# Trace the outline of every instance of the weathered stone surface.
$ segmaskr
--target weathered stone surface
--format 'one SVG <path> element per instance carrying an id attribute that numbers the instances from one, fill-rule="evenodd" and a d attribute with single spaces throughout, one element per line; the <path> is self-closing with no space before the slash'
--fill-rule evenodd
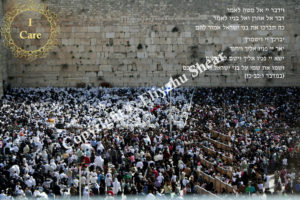
<path id="1" fill-rule="evenodd" d="M 208 87 L 223 86 L 299 86 L 300 82 L 299 76 L 300 72 L 300 34 L 299 18 L 290 16 L 297 16 L 298 1 L 288 0 L 273 0 L 270 4 L 260 0 L 246 1 L 237 1 L 233 6 L 238 7 L 263 7 L 284 8 L 287 16 L 284 22 L 287 30 L 281 31 L 272 31 L 272 36 L 285 36 L 285 43 L 287 50 L 282 52 L 281 56 L 286 56 L 282 64 L 286 66 L 286 79 L 278 81 L 254 80 L 245 81 L 244 72 L 210 71 L 192 80 L 188 71 L 182 71 L 182 66 L 191 65 L 201 61 L 207 56 L 217 56 L 219 51 L 223 51 L 233 45 L 246 45 L 242 37 L 267 36 L 271 31 L 257 31 L 252 33 L 240 31 L 197 31 L 195 26 L 203 24 L 209 25 L 208 20 L 219 24 L 212 19 L 212 15 L 226 15 L 228 7 L 232 7 L 232 0 L 216 0 L 211 3 L 206 0 L 177 0 L 167 1 L 149 0 L 145 1 L 139 0 L 135 1 L 127 0 L 44 0 L 49 9 L 57 13 L 61 30 L 59 38 L 59 45 L 52 50 L 47 57 L 30 63 L 26 61 L 14 58 L 10 52 L 1 47 L 0 74 L 0 96 L 2 92 L 3 81 L 13 87 L 60 86 L 74 86 L 78 83 L 83 82 L 96 86 L 103 81 L 109 82 L 114 86 L 160 86 L 168 82 L 170 75 L 180 75 L 184 73 L 188 75 L 189 81 L 183 86 L 204 86 Z M 17 0 L 0 1 L 0 17 L 18 2 Z M 49 29 L 43 24 L 37 26 L 36 31 L 45 32 Z M 253 56 L 262 56 L 261 52 L 255 52 Z M 238 22 L 243 26 L 247 22 Z M 261 45 L 269 45 L 266 41 Z M 238 55 L 233 52 L 233 56 Z"/>
<path id="2" fill-rule="evenodd" d="M 3 46 L 3 44 L 1 41 L 0 46 L 0 98 L 3 94 L 3 85 L 5 79 L 6 81 L 6 64 L 7 66 L 6 57 L 6 52 Z M 3 16 L 3 12 L 2 5 L 3 1 L 0 1 L 0 18 L 1 20 Z"/>

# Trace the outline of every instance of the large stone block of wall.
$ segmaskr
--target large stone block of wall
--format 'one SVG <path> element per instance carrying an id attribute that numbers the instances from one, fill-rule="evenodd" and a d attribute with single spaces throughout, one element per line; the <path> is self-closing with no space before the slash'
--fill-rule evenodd
<path id="1" fill-rule="evenodd" d="M 0 73 L 0 97 L 3 96 L 3 84 L 2 81 L 3 83 L 2 73 Z M 2 65 L 0 65 L 0 69 L 2 72 Z"/>
<path id="2" fill-rule="evenodd" d="M 96 87 L 103 82 L 108 82 L 114 86 L 160 86 L 168 82 L 169 77 L 185 73 L 182 69 L 182 65 L 189 65 L 202 61 L 207 56 L 217 55 L 219 51 L 224 51 L 233 44 L 238 45 L 242 43 L 242 37 L 248 36 L 243 30 L 232 33 L 224 31 L 210 31 L 202 32 L 195 29 L 196 25 L 212 23 L 212 14 L 227 15 L 227 7 L 264 7 L 285 8 L 286 12 L 285 24 L 286 30 L 277 34 L 284 34 L 287 41 L 287 50 L 283 52 L 285 59 L 284 64 L 287 68 L 285 80 L 277 81 L 262 79 L 245 80 L 243 73 L 235 71 L 221 72 L 208 71 L 201 76 L 192 80 L 191 76 L 185 86 L 206 86 L 210 87 L 221 86 L 299 86 L 300 36 L 299 24 L 300 20 L 297 14 L 298 1 L 290 0 L 283 1 L 279 0 L 267 1 L 255 0 L 251 1 L 245 0 L 236 1 L 228 0 L 216 0 L 212 1 L 202 0 L 86 0 L 43 0 L 51 10 L 57 13 L 61 30 L 59 38 L 59 45 L 45 58 L 30 62 L 14 58 L 10 52 L 7 58 L 7 82 L 14 87 L 24 87 L 53 86 L 62 87 L 75 86 L 81 83 L 87 83 Z M 15 3 L 23 0 L 5 0 L 3 5 L 5 13 L 12 8 Z"/>
<path id="3" fill-rule="evenodd" d="M 0 97 L 3 96 L 3 83 L 2 70 L 2 64 L 0 64 Z"/>

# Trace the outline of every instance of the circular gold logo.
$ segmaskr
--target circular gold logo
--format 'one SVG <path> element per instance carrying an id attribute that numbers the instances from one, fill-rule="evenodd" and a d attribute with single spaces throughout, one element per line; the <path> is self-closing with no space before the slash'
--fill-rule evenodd
<path id="1" fill-rule="evenodd" d="M 11 50 L 14 56 L 18 58 L 23 58 L 30 61 L 36 60 L 37 58 L 41 58 L 45 57 L 52 48 L 58 43 L 57 38 L 59 32 L 59 28 L 57 25 L 57 18 L 56 14 L 51 12 L 45 5 L 41 5 L 32 3 L 32 1 L 27 2 L 27 3 L 20 5 L 16 8 L 9 12 L 5 14 L 1 31 L 2 36 L 4 36 L 4 45 Z M 50 25 L 50 34 L 48 39 L 44 45 L 39 48 L 35 50 L 29 50 L 22 47 L 18 46 L 12 37 L 11 31 L 12 29 L 12 24 L 17 16 L 28 11 L 34 12 L 44 16 Z M 21 39 L 26 40 L 31 40 L 35 39 L 38 40 L 42 38 L 42 33 L 30 33 L 24 30 L 18 34 Z M 29 17 L 28 26 L 32 26 L 32 19 Z"/>

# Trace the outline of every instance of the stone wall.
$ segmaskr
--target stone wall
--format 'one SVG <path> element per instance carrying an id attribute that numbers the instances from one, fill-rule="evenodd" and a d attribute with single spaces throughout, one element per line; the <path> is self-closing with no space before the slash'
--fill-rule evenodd
<path id="1" fill-rule="evenodd" d="M 7 69 L 6 65 L 6 61 L 5 56 L 6 52 L 5 48 L 4 48 L 2 43 L 0 43 L 0 98 L 3 94 L 3 76 L 6 72 L 5 71 L 6 67 Z M 0 19 L 2 19 L 3 13 L 2 5 L 2 1 L 0 1 Z"/>
<path id="2" fill-rule="evenodd" d="M 300 40 L 299 16 L 299 0 L 275 0 L 269 1 L 251 0 L 156 0 L 39 0 L 34 2 L 45 2 L 51 10 L 58 14 L 61 31 L 59 38 L 59 45 L 45 58 L 30 62 L 14 58 L 10 52 L 7 56 L 7 82 L 14 87 L 27 87 L 50 86 L 65 87 L 78 85 L 84 83 L 97 86 L 103 82 L 107 82 L 114 86 L 160 86 L 168 82 L 170 75 L 174 76 L 189 72 L 182 71 L 182 66 L 203 62 L 206 56 L 217 56 L 220 51 L 224 51 L 233 44 L 238 45 L 242 43 L 242 37 L 246 36 L 245 32 L 239 31 L 231 33 L 227 31 L 198 31 L 194 29 L 196 25 L 212 23 L 211 14 L 227 15 L 227 7 L 282 7 L 286 8 L 285 31 L 278 31 L 276 35 L 282 35 L 287 38 L 286 49 L 283 53 L 285 57 L 286 75 L 285 80 L 246 80 L 243 73 L 239 71 L 216 72 L 208 71 L 199 77 L 192 80 L 191 75 L 185 86 L 206 86 L 210 87 L 221 86 L 299 86 Z M 6 13 L 18 2 L 23 0 L 4 0 L 3 8 Z M 40 25 L 35 31 L 47 32 L 46 25 Z"/>

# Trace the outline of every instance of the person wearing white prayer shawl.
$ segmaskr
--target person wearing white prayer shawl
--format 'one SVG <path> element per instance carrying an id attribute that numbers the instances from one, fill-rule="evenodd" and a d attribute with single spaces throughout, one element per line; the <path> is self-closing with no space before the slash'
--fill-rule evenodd
<path id="1" fill-rule="evenodd" d="M 117 178 L 115 178 L 113 184 L 113 194 L 115 195 L 119 194 L 117 193 L 121 191 L 121 185 Z"/>
<path id="2" fill-rule="evenodd" d="M 258 186 L 259 191 L 263 191 L 264 187 L 263 183 L 259 183 Z"/>
<path id="3" fill-rule="evenodd" d="M 19 151 L 19 150 L 18 146 L 14 145 L 10 150 L 11 152 L 18 153 Z"/>
<path id="4" fill-rule="evenodd" d="M 73 178 L 75 179 L 72 179 L 72 182 L 76 188 L 77 187 L 79 186 L 79 180 L 77 178 Z"/>
<path id="5" fill-rule="evenodd" d="M 33 183 L 29 175 L 25 175 L 24 179 L 25 181 L 26 186 L 30 188 L 34 187 L 33 186 Z"/>
<path id="6" fill-rule="evenodd" d="M 162 153 L 161 149 L 162 151 L 164 147 L 164 145 L 160 143 L 158 146 L 158 147 L 160 150 L 160 152 L 158 153 L 162 154 Z"/>
<path id="7" fill-rule="evenodd" d="M 54 159 L 51 159 L 50 161 L 50 165 L 53 170 L 56 170 L 57 166 Z"/>
<path id="8" fill-rule="evenodd" d="M 133 155 L 135 153 L 135 149 L 131 146 L 130 145 L 129 150 Z"/>
<path id="9" fill-rule="evenodd" d="M 96 184 L 97 182 L 97 178 L 98 180 L 97 174 L 95 172 L 91 172 L 90 183 L 92 184 Z"/>
<path id="10" fill-rule="evenodd" d="M 184 187 L 189 183 L 189 181 L 186 177 L 185 175 L 182 180 L 182 183 Z"/>
<path id="11" fill-rule="evenodd" d="M 288 164 L 287 158 L 283 158 L 282 163 L 282 164 L 285 168 Z"/>
<path id="12" fill-rule="evenodd" d="M 0 197 L 0 199 L 8 199 L 7 195 L 4 193 L 4 190 L 1 190 Z"/>
<path id="13" fill-rule="evenodd" d="M 18 165 L 13 165 L 10 169 L 9 168 L 10 176 L 17 175 L 17 177 L 20 173 L 20 169 Z"/>
<path id="14" fill-rule="evenodd" d="M 151 144 L 151 140 L 148 134 L 146 134 L 144 138 L 145 145 L 150 146 Z"/>
<path id="15" fill-rule="evenodd" d="M 109 171 L 106 175 L 105 182 L 105 184 L 107 188 L 112 186 L 112 176 L 110 172 Z"/>
<path id="16" fill-rule="evenodd" d="M 83 190 L 83 197 L 87 198 L 89 195 L 88 190 L 88 186 L 85 186 Z"/>
<path id="17" fill-rule="evenodd" d="M 95 163 L 95 166 L 97 166 L 101 168 L 103 171 L 103 167 L 104 159 L 101 159 L 103 158 L 99 155 L 100 156 L 96 156 L 94 163 Z"/>
<path id="18" fill-rule="evenodd" d="M 19 198 L 22 197 L 22 198 L 25 197 L 25 194 L 20 185 L 16 185 L 15 189 L 16 193 Z"/>
<path id="19" fill-rule="evenodd" d="M 158 175 L 157 180 L 161 185 L 164 180 L 164 176 L 163 178 L 162 173 L 159 173 L 159 177 Z"/>
<path id="20" fill-rule="evenodd" d="M 175 183 L 177 183 L 177 175 L 173 174 L 171 178 L 171 181 Z"/>
<path id="21" fill-rule="evenodd" d="M 33 197 L 38 198 L 40 198 L 42 196 L 39 190 L 36 189 L 33 194 Z"/>
<path id="22" fill-rule="evenodd" d="M 186 167 L 185 166 L 182 160 L 179 160 L 178 162 L 178 166 L 180 170 L 182 170 Z"/>
<path id="23" fill-rule="evenodd" d="M 136 164 L 136 166 L 138 169 L 142 169 L 144 165 L 143 166 L 143 162 L 139 160 Z"/>
<path id="24" fill-rule="evenodd" d="M 48 159 L 48 155 L 45 149 L 44 151 L 43 149 L 42 153 L 42 157 L 44 161 L 47 161 Z"/>
<path id="25" fill-rule="evenodd" d="M 265 181 L 264 188 L 270 188 L 270 183 L 271 177 L 269 175 L 265 175 Z"/>
<path id="26" fill-rule="evenodd" d="M 163 155 L 161 154 L 157 154 L 159 155 L 155 155 L 154 158 L 155 161 L 159 161 L 163 160 Z"/>
<path id="27" fill-rule="evenodd" d="M 67 179 L 69 177 L 63 172 L 59 175 L 60 177 L 60 179 L 65 179 L 63 178 Z"/>
<path id="28" fill-rule="evenodd" d="M 104 146 L 103 146 L 101 141 L 99 140 L 97 143 L 97 151 L 101 151 L 99 152 L 102 153 L 104 149 Z"/>

